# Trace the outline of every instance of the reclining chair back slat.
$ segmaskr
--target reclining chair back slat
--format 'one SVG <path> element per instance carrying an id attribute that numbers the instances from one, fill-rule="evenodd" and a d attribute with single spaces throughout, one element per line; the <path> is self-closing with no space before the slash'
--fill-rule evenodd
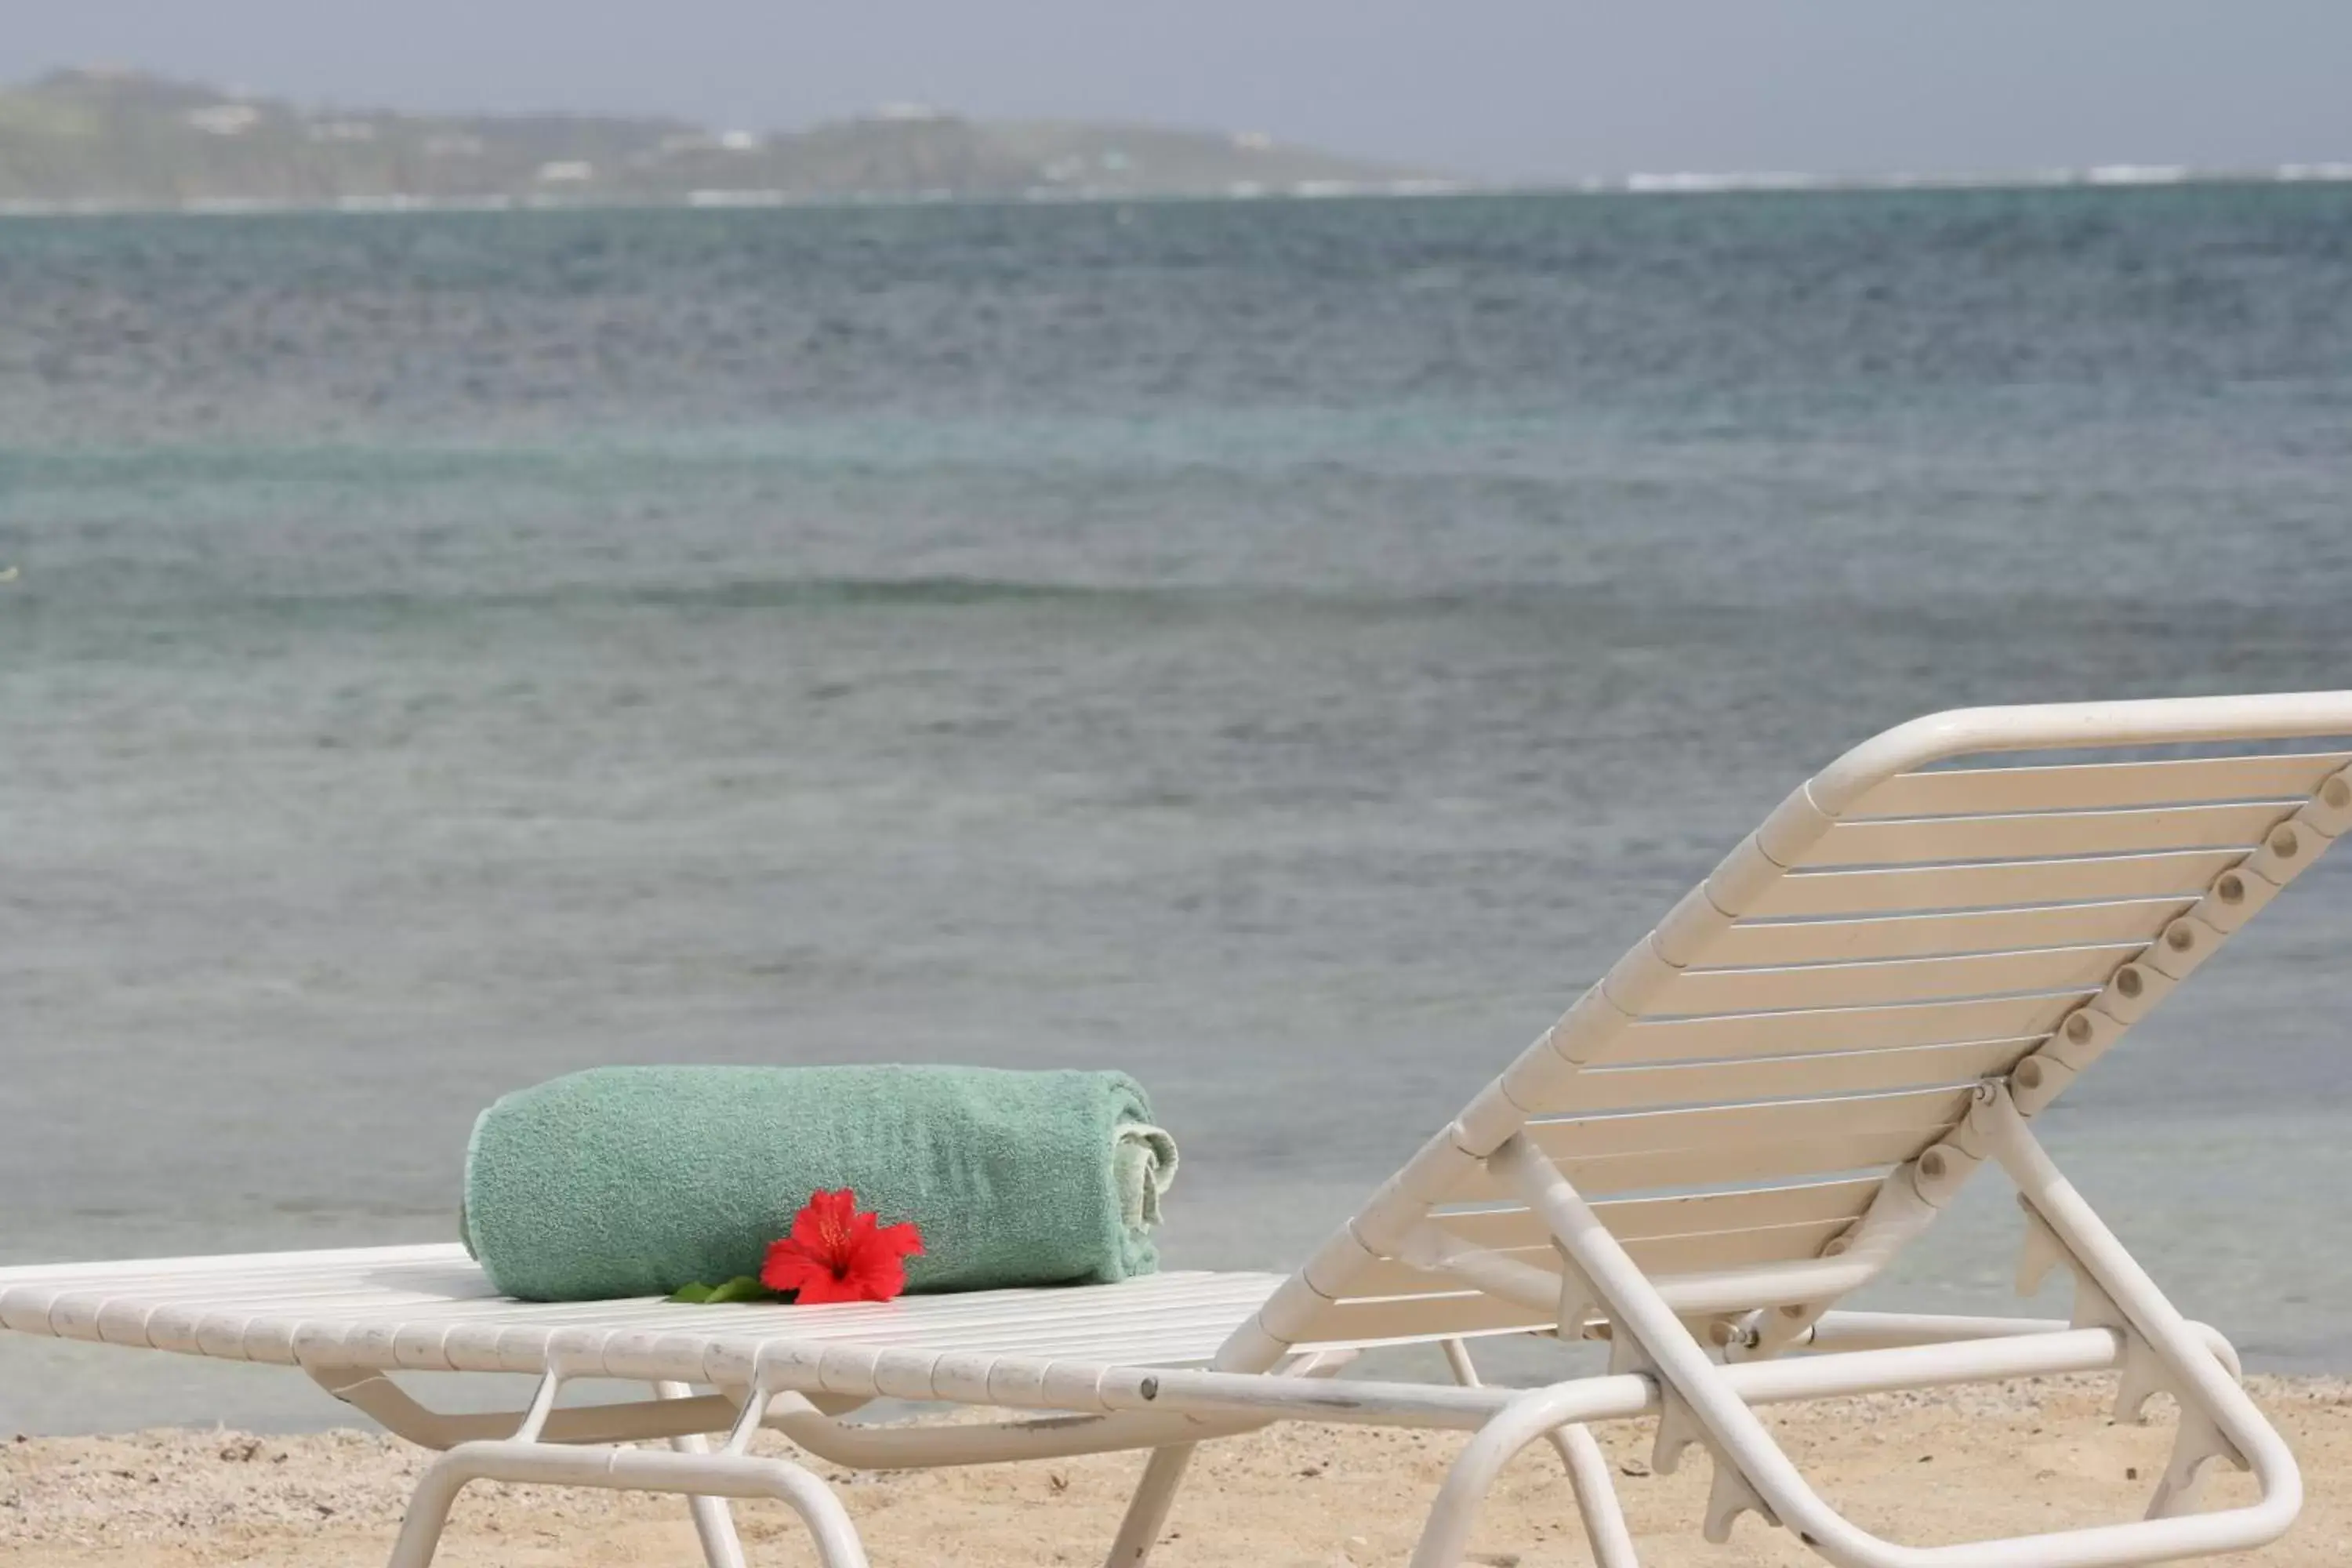
<path id="1" fill-rule="evenodd" d="M 1719 935 L 1709 957 L 1734 968 L 1873 961 L 2095 945 L 2133 941 L 2153 925 L 2159 928 L 2192 906 L 2196 899 L 2183 893 L 2170 897 L 1923 914 L 1902 914 L 1784 921 L 1742 921 Z"/>
<path id="2" fill-rule="evenodd" d="M 1824 1220 L 1626 1241 L 1627 1253 L 1653 1276 L 1791 1261 L 1818 1257 L 1822 1248 L 1853 1224 L 1853 1215 Z M 1464 1293 L 1465 1289 L 1458 1280 L 1393 1259 L 1384 1259 L 1366 1268 L 1350 1288 L 1364 1298 Z M 1516 1247 L 1496 1248 L 1500 1254 L 1552 1274 L 1558 1273 L 1558 1253 L 1548 1238 L 1537 1237 Z"/>
<path id="3" fill-rule="evenodd" d="M 2205 847 L 2078 858 L 2051 858 L 1906 868 L 1797 872 L 1782 877 L 1744 913 L 1755 919 L 1807 918 L 1995 909 L 2021 905 L 2200 895 L 2220 873 L 2241 861 L 2246 853 L 2242 847 Z"/>
<path id="4" fill-rule="evenodd" d="M 1380 1298 L 1353 1298 L 1329 1304 L 1315 1321 L 1314 1333 L 1298 1343 L 1323 1346 L 1361 1346 L 1391 1342 L 1423 1341 L 1436 1337 L 1469 1337 L 1493 1333 L 1538 1331 L 1549 1326 L 1549 1318 L 1518 1303 L 1483 1294 L 1465 1293 Z"/>
<path id="5" fill-rule="evenodd" d="M 1812 1256 L 1864 1214 L 1883 1185 L 1880 1177 L 1802 1182 L 1693 1194 L 1601 1201 L 1593 1207 L 1644 1266 L 1664 1274 L 1733 1266 L 1732 1259 L 1760 1264 L 1791 1261 Z M 1433 1332 L 1473 1332 L 1548 1328 L 1550 1319 L 1519 1305 L 1475 1295 L 1450 1278 L 1391 1260 L 1370 1264 L 1350 1282 L 1349 1300 L 1322 1310 L 1318 1331 L 1333 1343 L 1412 1337 Z M 1448 1216 L 1446 1225 L 1465 1240 L 1524 1258 L 1548 1272 L 1556 1268 L 1556 1252 L 1539 1218 L 1522 1206 L 1465 1210 Z M 1447 1305 L 1409 1312 L 1369 1312 L 1368 1307 L 1407 1296 L 1444 1297 Z M 1428 1321 L 1458 1326 L 1420 1330 L 1410 1325 Z"/>
<path id="6" fill-rule="evenodd" d="M 1670 1021 L 1637 1022 L 1625 1030 L 1604 1065 L 1715 1060 L 1837 1051 L 1946 1046 L 1995 1038 L 2044 1036 L 2098 989 L 2085 984 L 2053 993 L 1839 1008 L 1730 1014 Z"/>
<path id="7" fill-rule="evenodd" d="M 1563 1174 L 1586 1194 L 1605 1195 L 1673 1188 L 1760 1182 L 1772 1179 L 1885 1168 L 1910 1160 L 1938 1141 L 1958 1122 L 1958 1118 L 1916 1128 L 1836 1132 L 1757 1140 L 1603 1157 L 1554 1157 Z M 1481 1168 L 1464 1177 L 1447 1196 L 1452 1203 L 1486 1203 L 1505 1200 L 1514 1190 Z"/>
<path id="8" fill-rule="evenodd" d="M 1817 1052 L 1766 1058 L 1590 1069 L 1579 1076 L 1572 1108 L 1599 1112 L 1693 1105 L 1714 1099 L 1759 1100 L 1839 1094 L 1884 1092 L 1945 1085 L 1967 1085 L 2007 1070 L 2047 1037 L 2037 1036 L 1910 1047 Z M 1541 1112 L 1570 1109 L 1564 1095 L 1562 1103 L 1538 1105 Z"/>
<path id="9" fill-rule="evenodd" d="M 1970 1092 L 1962 1088 L 1873 1095 L 1705 1106 L 1581 1117 L 1531 1120 L 1524 1125 L 1527 1135 L 1555 1162 L 1712 1148 L 1745 1143 L 1946 1127 L 1965 1114 Z"/>
<path id="10" fill-rule="evenodd" d="M 2144 911 L 2148 931 L 2129 942 L 1950 955 L 1745 968 L 1693 968 L 1676 981 L 1670 1000 L 1651 1016 L 1662 1016 L 1668 1004 L 1682 1016 L 1894 1005 L 1991 995 L 2098 988 L 2165 923 L 2154 911 Z"/>
<path id="11" fill-rule="evenodd" d="M 1879 816 L 1961 816 L 1976 813 L 2095 809 L 2232 801 L 2285 800 L 2298 803 L 2311 795 L 2325 779 L 2352 764 L 2352 751 L 2223 757 L 1980 768 L 1945 768 L 1899 774 L 1869 792 L 1843 816 L 1848 819 Z"/>
<path id="12" fill-rule="evenodd" d="M 2352 749 L 2279 748 L 2272 715 L 2235 736 L 2183 710 L 2158 717 L 2147 736 L 2072 747 L 2060 762 L 2011 760 L 2026 740 L 2007 735 L 1873 779 L 1862 747 L 1800 792 L 1562 1024 L 1442 1138 L 1475 1156 L 1517 1130 L 1575 1185 L 1652 1279 L 1707 1275 L 1711 1301 L 1723 1277 L 1754 1269 L 1759 1292 L 1787 1283 L 1789 1266 L 1837 1252 L 1856 1237 L 1874 1198 L 1964 1125 L 1978 1085 L 2049 1052 L 2061 1030 L 2092 1043 L 2057 1059 L 2043 1100 L 2167 991 L 2328 841 Z M 1552 1326 L 1529 1300 L 1503 1301 L 1439 1267 L 1370 1243 L 1350 1227 L 1260 1315 L 1266 1340 L 1301 1345 Z M 1440 1234 L 1556 1278 L 1558 1264 L 1544 1227 L 1481 1163 L 1424 1159 L 1401 1179 Z M 1580 1054 L 1559 1043 L 1583 1012 L 1601 1020 Z M 2199 742 L 2207 754 L 2147 759 L 2128 748 Z M 1393 1199 L 1367 1236 L 1402 1237 Z M 2020 738 L 2061 710 L 2024 710 Z"/>
<path id="13" fill-rule="evenodd" d="M 2209 847 L 2249 847 L 2302 803 L 2291 801 L 2147 807 L 2074 812 L 2043 811 L 1986 816 L 1913 817 L 1841 822 L 1832 827 L 1801 858 L 1799 868 L 1962 863 Z"/>
<path id="14" fill-rule="evenodd" d="M 1849 1223 L 1864 1213 L 1880 1184 L 1874 1179 L 1851 1178 L 1755 1187 L 1732 1192 L 1652 1198 L 1606 1200 L 1592 1205 L 1615 1235 L 1629 1247 L 1643 1242 L 1703 1237 L 1746 1230 L 1771 1230 L 1831 1222 Z M 1447 1221 L 1449 1228 L 1474 1243 L 1502 1248 L 1549 1246 L 1549 1235 L 1528 1209 L 1512 1207 L 1461 1213 Z"/>

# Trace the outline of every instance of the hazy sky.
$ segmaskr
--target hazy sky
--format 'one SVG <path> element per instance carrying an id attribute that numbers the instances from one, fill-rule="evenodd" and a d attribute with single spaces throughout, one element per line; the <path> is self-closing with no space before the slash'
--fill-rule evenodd
<path id="1" fill-rule="evenodd" d="M 1998 170 L 2110 163 L 2247 164 L 2352 160 L 2352 0 L 10 0 L 0 33 L 0 74 L 19 79 L 65 63 L 131 65 L 306 100 L 422 110 L 561 108 L 671 113 L 728 128 L 780 129 L 910 99 L 983 115 L 1128 118 L 1237 129 L 1484 176 L 1545 178 L 1651 171 Z"/>

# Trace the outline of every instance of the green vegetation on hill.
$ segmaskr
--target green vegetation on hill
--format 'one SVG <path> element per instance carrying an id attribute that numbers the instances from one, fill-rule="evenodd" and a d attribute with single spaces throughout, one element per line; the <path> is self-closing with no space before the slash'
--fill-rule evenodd
<path id="1" fill-rule="evenodd" d="M 16 206 L 159 207 L 251 205 L 306 206 L 489 203 L 725 203 L 818 199 L 1283 194 L 1343 188 L 1424 187 L 1431 182 L 1411 172 L 1275 143 L 1265 138 L 1127 125 L 1039 121 L 984 122 L 907 106 L 785 134 L 717 133 L 680 121 L 575 115 L 439 117 L 308 109 L 133 73 L 77 69 L 0 91 L 0 205 Z"/>

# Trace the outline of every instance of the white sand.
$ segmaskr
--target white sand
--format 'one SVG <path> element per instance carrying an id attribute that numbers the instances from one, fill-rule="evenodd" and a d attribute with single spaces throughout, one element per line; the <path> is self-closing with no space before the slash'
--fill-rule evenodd
<path id="1" fill-rule="evenodd" d="M 380 1564 L 425 1455 L 381 1436 L 342 1432 L 291 1438 L 168 1430 L 116 1437 L 20 1440 L 0 1447 L 0 1566 L 251 1563 L 271 1568 Z M 2146 1428 L 2108 1426 L 2101 1384 L 2058 1379 L 1944 1394 L 1876 1397 L 1769 1413 L 1783 1442 L 1825 1492 L 1872 1530 L 1920 1543 L 2137 1517 L 2171 1441 L 2168 1409 Z M 1292 1426 L 1203 1449 L 1156 1562 L 1167 1568 L 1401 1563 L 1459 1437 Z M 1098 1563 L 1139 1460 L 1130 1455 L 1013 1467 L 859 1477 L 820 1467 L 841 1488 L 879 1567 Z M 700 1560 L 681 1502 L 483 1486 L 462 1500 L 440 1560 L 449 1564 L 688 1564 Z M 2256 1380 L 2255 1392 L 2302 1455 L 2310 1496 L 2302 1522 L 2283 1542 L 2242 1563 L 2315 1565 L 2352 1563 L 2352 1385 L 2337 1380 Z M 1744 1519 L 1728 1550 L 1707 1547 L 1696 1535 L 1708 1465 L 1696 1455 L 1674 1478 L 1647 1475 L 1647 1430 L 1629 1425 L 1604 1432 L 1646 1567 L 1818 1563 L 1789 1536 Z M 1482 1519 L 1477 1562 L 1539 1568 L 1589 1562 L 1556 1460 L 1538 1447 L 1507 1474 Z M 746 1538 L 763 1564 L 812 1561 L 788 1513 L 754 1504 L 740 1510 Z M 2214 1499 L 2248 1496 L 2246 1479 L 2226 1470 L 2208 1489 Z"/>

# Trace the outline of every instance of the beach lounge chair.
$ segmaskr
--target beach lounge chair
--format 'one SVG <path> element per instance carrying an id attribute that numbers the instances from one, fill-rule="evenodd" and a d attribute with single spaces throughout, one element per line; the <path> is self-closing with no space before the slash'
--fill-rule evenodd
<path id="1" fill-rule="evenodd" d="M 2245 1550 L 2278 1537 L 2298 1512 L 2301 1479 L 2286 1447 L 2240 1388 L 2234 1353 L 2215 1331 L 2186 1321 L 2054 1167 L 2032 1131 L 2034 1118 L 2352 825 L 2352 692 L 1959 710 L 1916 721 L 1864 743 L 1803 785 L 1290 1277 L 1171 1273 L 1119 1285 L 907 1299 L 883 1305 L 687 1307 L 649 1300 L 545 1306 L 498 1300 L 457 1248 L 433 1247 L 0 1270 L 0 1322 L 20 1331 L 298 1366 L 387 1428 L 446 1451 L 421 1481 L 391 1557 L 396 1568 L 428 1563 L 454 1495 L 476 1478 L 688 1494 L 712 1564 L 739 1563 L 723 1498 L 772 1496 L 798 1510 L 829 1568 L 866 1562 L 849 1515 L 815 1474 L 748 1447 L 762 1425 L 845 1467 L 950 1465 L 1128 1448 L 1154 1449 L 1110 1556 L 1136 1565 L 1157 1541 L 1192 1445 L 1286 1419 L 1455 1429 L 1471 1435 L 1428 1511 L 1415 1568 L 1456 1563 L 1481 1500 L 1511 1456 L 1539 1439 L 1558 1449 L 1598 1562 L 1624 1568 L 1636 1559 L 1590 1424 L 1655 1416 L 1658 1469 L 1695 1445 L 1711 1457 L 1710 1540 L 1750 1511 L 1847 1568 L 2090 1568 Z M 2002 1540 L 1911 1547 L 1874 1538 L 1822 1500 L 1755 1412 L 1777 1402 L 2095 1369 L 2116 1372 L 2126 1415 L 2160 1390 L 2179 1401 L 2179 1434 L 2145 1519 Z M 2014 1184 L 2023 1214 L 2023 1288 L 2054 1267 L 2073 1276 L 2073 1315 L 2058 1321 L 1842 1311 L 1988 1163 Z M 1479 1385 L 1465 1342 L 1502 1332 L 1607 1341 L 1610 1370 L 1527 1389 Z M 541 1379 L 528 1411 L 491 1416 L 429 1413 L 392 1380 L 404 1370 L 530 1372 Z M 1328 1376 L 1360 1346 L 1423 1340 L 1446 1347 L 1456 1384 Z M 860 1426 L 838 1417 L 877 1397 L 995 1407 L 1017 1417 L 988 1425 Z M 2252 1468 L 2256 1501 L 2194 1512 L 2198 1472 L 2215 1458 Z M 592 1377 L 652 1384 L 654 1398 L 560 1409 L 559 1388 Z"/>

